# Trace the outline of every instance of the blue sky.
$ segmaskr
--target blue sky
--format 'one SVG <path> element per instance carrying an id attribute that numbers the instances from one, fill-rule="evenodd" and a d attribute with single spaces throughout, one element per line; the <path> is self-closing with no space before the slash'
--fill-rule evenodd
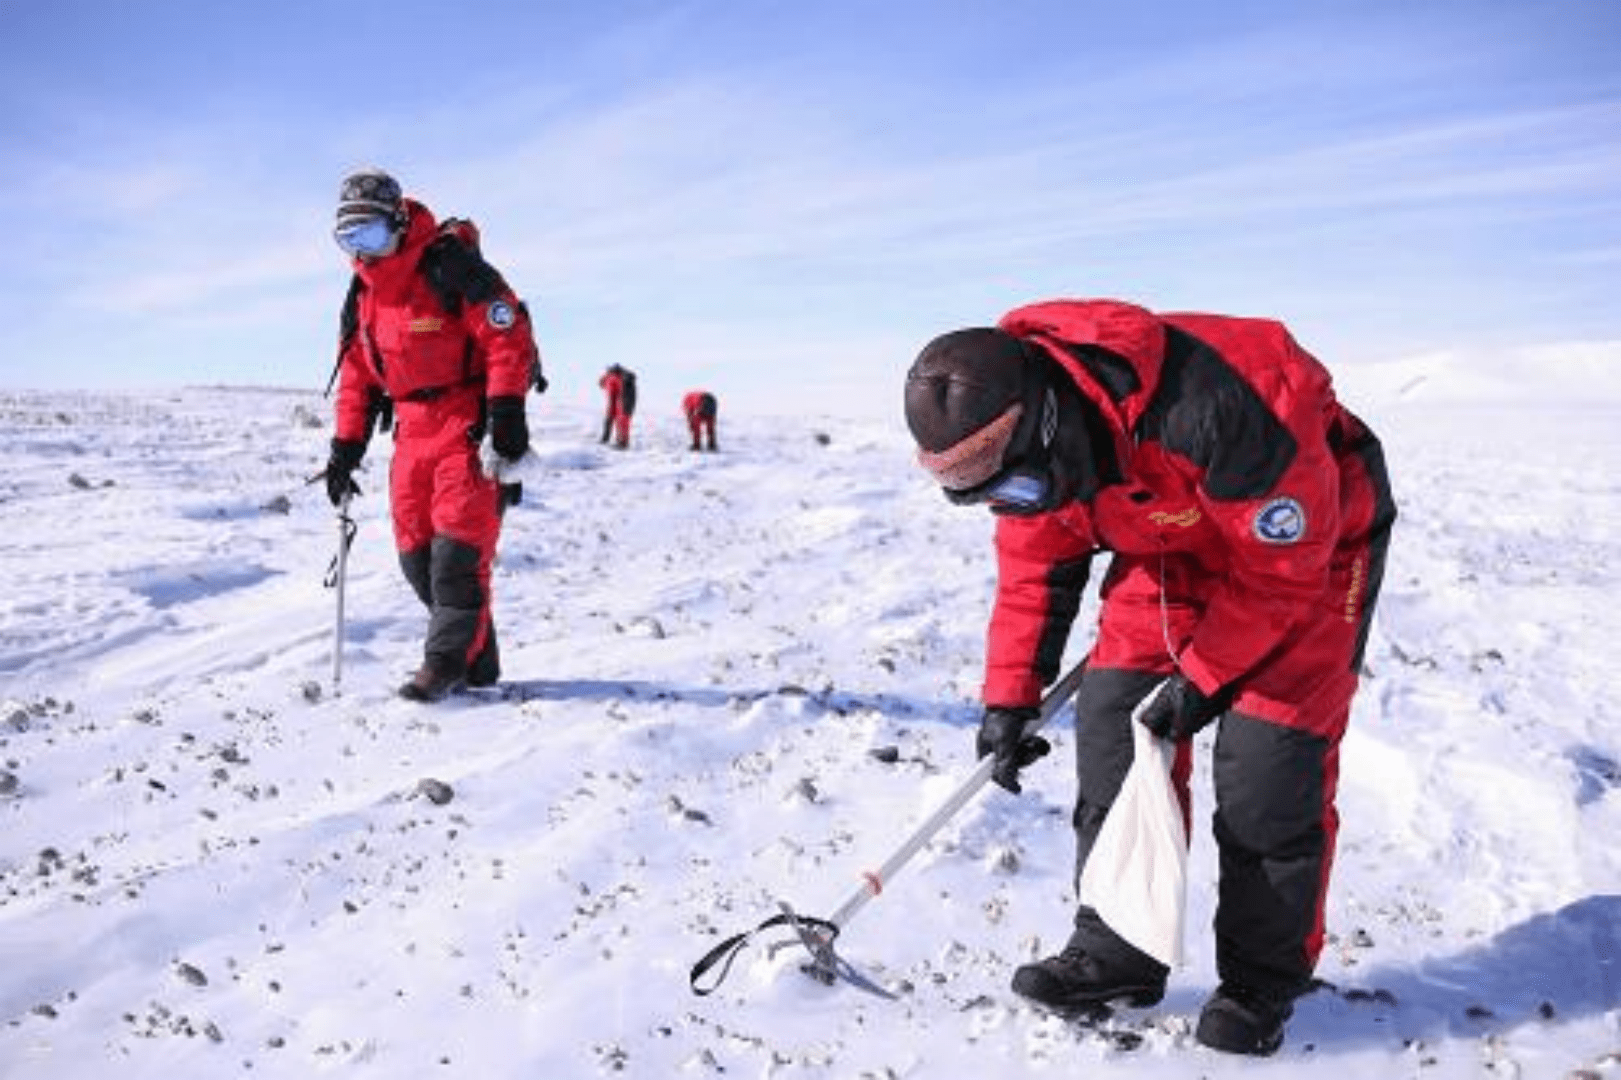
<path id="1" fill-rule="evenodd" d="M 328 232 L 339 179 L 358 165 L 381 164 L 438 212 L 477 219 L 490 257 L 533 306 L 549 371 L 562 401 L 596 403 L 595 375 L 616 360 L 640 371 L 649 408 L 701 384 L 743 408 L 898 414 L 900 375 L 925 340 L 1028 301 L 1059 296 L 1115 296 L 1158 308 L 1279 316 L 1330 366 L 1443 350 L 1495 352 L 1537 343 L 1621 338 L 1621 5 L 1608 0 L 1325 2 L 845 2 L 377 3 L 0 1 L 0 388 L 231 383 L 324 386 L 347 269 Z"/>

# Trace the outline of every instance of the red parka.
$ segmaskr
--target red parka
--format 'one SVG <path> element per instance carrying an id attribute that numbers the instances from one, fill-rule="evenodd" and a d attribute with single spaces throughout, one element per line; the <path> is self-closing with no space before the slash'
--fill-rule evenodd
<path id="1" fill-rule="evenodd" d="M 361 286 L 352 293 L 355 310 L 345 312 L 345 339 L 341 349 L 341 374 L 336 407 L 336 438 L 366 442 L 374 389 L 381 389 L 398 404 L 423 400 L 463 388 L 479 388 L 479 397 L 522 396 L 528 390 L 536 357 L 530 319 L 509 287 L 497 277 L 475 281 L 456 311 L 448 309 L 422 265 L 427 250 L 441 235 L 433 214 L 421 204 L 407 198 L 409 224 L 397 255 L 370 263 L 354 259 L 354 270 Z M 455 275 L 460 269 L 453 260 L 439 271 Z"/>
<path id="2" fill-rule="evenodd" d="M 990 705 L 1030 705 L 1054 676 L 1094 551 L 1117 553 L 1103 587 L 1104 615 L 1092 656 L 1096 666 L 1168 672 L 1174 662 L 1206 694 L 1239 681 L 1239 708 L 1279 723 L 1294 724 L 1317 698 L 1348 700 L 1356 684 L 1347 635 L 1360 655 L 1364 597 L 1376 592 L 1383 545 L 1369 546 L 1370 534 L 1388 532 L 1394 509 L 1374 442 L 1360 421 L 1336 401 L 1327 371 L 1276 321 L 1195 314 L 1154 314 L 1126 302 L 1094 300 L 1042 302 L 1012 311 L 998 325 L 1049 353 L 1100 411 L 1112 435 L 1123 481 L 1105 486 L 1093 500 L 1032 517 L 1001 516 L 996 527 L 999 581 L 989 632 L 984 699 Z"/>
<path id="3" fill-rule="evenodd" d="M 372 261 L 354 260 L 354 278 L 342 318 L 339 386 L 335 410 L 336 438 L 365 444 L 384 396 L 393 405 L 395 445 L 389 480 L 394 534 L 403 572 L 431 614 L 424 656 L 430 665 L 493 684 L 499 669 L 490 599 L 492 567 L 500 532 L 501 500 L 497 482 L 483 473 L 475 442 L 488 422 L 488 402 L 501 397 L 521 401 L 538 372 L 538 355 L 528 314 L 499 273 L 478 254 L 476 229 L 464 221 L 443 230 L 423 204 L 406 199 L 407 224 L 395 253 Z"/>

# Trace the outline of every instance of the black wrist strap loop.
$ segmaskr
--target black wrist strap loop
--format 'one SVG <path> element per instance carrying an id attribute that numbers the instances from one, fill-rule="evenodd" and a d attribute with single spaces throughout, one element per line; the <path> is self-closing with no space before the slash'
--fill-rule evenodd
<path id="1" fill-rule="evenodd" d="M 350 549 L 358 531 L 358 526 L 346 510 L 339 513 L 339 519 L 342 524 L 343 535 L 342 544 L 342 553 L 346 553 Z M 330 589 L 335 587 L 337 583 L 337 571 L 340 555 L 335 553 L 323 579 L 323 586 Z"/>
<path id="2" fill-rule="evenodd" d="M 737 956 L 755 936 L 766 930 L 781 926 L 791 926 L 802 935 L 814 931 L 824 936 L 824 944 L 829 946 L 839 933 L 839 927 L 829 920 L 785 912 L 767 918 L 753 930 L 733 935 L 719 943 L 695 963 L 689 975 L 689 983 L 695 995 L 706 996 L 716 990 L 727 977 Z M 708 986 L 700 986 L 700 979 L 718 963 L 722 965 Z M 798 944 L 797 941 L 780 944 Z"/>

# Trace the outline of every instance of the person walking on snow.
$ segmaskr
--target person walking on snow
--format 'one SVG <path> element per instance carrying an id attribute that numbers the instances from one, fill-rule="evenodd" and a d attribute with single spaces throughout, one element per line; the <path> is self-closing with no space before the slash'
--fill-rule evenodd
<path id="1" fill-rule="evenodd" d="M 529 447 L 524 393 L 539 376 L 539 358 L 526 308 L 479 251 L 477 230 L 467 221 L 439 222 L 423 203 L 404 197 L 394 177 L 375 169 L 355 173 L 342 182 L 334 237 L 352 261 L 354 274 L 341 319 L 338 393 L 335 404 L 335 435 L 324 479 L 333 505 L 359 490 L 353 479 L 378 421 L 393 413 L 395 445 L 390 481 L 393 528 L 403 574 L 430 613 L 421 667 L 398 692 L 412 700 L 436 701 L 461 684 L 489 687 L 500 679 L 499 653 L 491 608 L 491 572 L 504 508 L 499 484 L 480 469 L 479 444 L 487 430 L 499 457 L 516 462 Z"/>
<path id="2" fill-rule="evenodd" d="M 683 396 L 682 407 L 691 437 L 691 450 L 696 451 L 706 448 L 710 451 L 716 451 L 716 425 L 718 406 L 715 396 L 710 392 L 694 390 Z"/>
<path id="3" fill-rule="evenodd" d="M 1203 1006 L 1195 1034 L 1201 1043 L 1223 1051 L 1266 1055 L 1279 1048 L 1294 999 L 1307 989 L 1323 943 L 1324 902 L 1335 843 L 1338 759 L 1396 514 L 1379 441 L 1334 395 L 1328 372 L 1276 321 L 1205 314 L 1158 314 L 1114 300 L 1058 300 L 1015 309 L 995 326 L 949 332 L 925 346 L 905 379 L 905 413 L 923 465 L 955 504 L 985 504 L 996 516 L 997 587 L 989 627 L 978 755 L 994 755 L 994 780 L 1017 794 L 1019 770 L 1048 751 L 1047 741 L 1023 731 L 1044 686 L 1054 680 L 1095 553 L 1110 552 L 1095 643 L 1076 697 L 1077 878 L 1133 758 L 1132 712 L 1156 735 L 1177 741 L 1172 781 L 1189 816 L 1190 739 L 1215 721 L 1213 830 L 1221 858 L 1215 931 L 1219 986 Z M 1014 971 L 1012 990 L 1054 1011 L 1084 1010 L 1112 1000 L 1151 1005 L 1163 996 L 1169 969 L 1123 939 L 1083 904 L 1063 951 Z"/>
<path id="4" fill-rule="evenodd" d="M 636 405 L 636 374 L 616 363 L 608 368 L 599 380 L 599 385 L 606 393 L 606 409 L 600 443 L 607 444 L 612 434 L 614 448 L 626 449 L 628 445 L 630 426 Z"/>

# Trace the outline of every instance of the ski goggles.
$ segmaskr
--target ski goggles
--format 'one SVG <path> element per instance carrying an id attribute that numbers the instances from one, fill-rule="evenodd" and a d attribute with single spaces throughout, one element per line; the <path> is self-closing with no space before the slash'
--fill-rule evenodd
<path id="1" fill-rule="evenodd" d="M 378 216 L 340 225 L 334 231 L 336 242 L 343 251 L 353 257 L 366 258 L 378 256 L 388 251 L 395 238 L 395 231 L 392 221 L 386 217 Z"/>
<path id="2" fill-rule="evenodd" d="M 990 502 L 992 512 L 1033 513 L 1049 509 L 1050 499 L 1055 486 L 1053 474 L 1049 465 L 1039 467 L 1019 466 L 1000 477 L 981 495 L 972 501 Z M 958 501 L 954 493 L 948 492 L 948 498 Z"/>
<path id="3" fill-rule="evenodd" d="M 1040 410 L 1026 410 L 1024 403 L 1016 403 L 991 423 L 955 445 L 937 453 L 919 451 L 919 462 L 940 484 L 948 500 L 957 505 L 989 504 L 995 513 L 1038 513 L 1051 508 L 1056 485 L 1050 448 L 1057 424 L 1056 394 L 1049 388 L 1042 394 Z"/>

